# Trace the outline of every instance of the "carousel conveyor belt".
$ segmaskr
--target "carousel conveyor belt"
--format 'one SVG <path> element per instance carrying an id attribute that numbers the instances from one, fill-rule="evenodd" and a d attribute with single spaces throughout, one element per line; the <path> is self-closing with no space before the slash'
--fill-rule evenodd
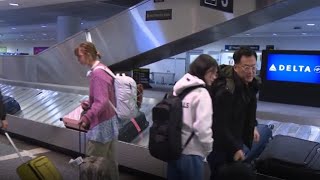
<path id="1" fill-rule="evenodd" d="M 11 122 L 8 131 L 20 135 L 52 145 L 76 152 L 84 153 L 85 133 L 71 129 L 65 128 L 64 124 L 59 119 L 79 106 L 81 100 L 88 98 L 88 96 L 79 93 L 73 89 L 68 91 L 62 90 L 64 88 L 55 88 L 42 86 L 35 88 L 29 85 L 22 85 L 16 86 L 16 84 L 0 84 L 2 95 L 14 97 L 20 104 L 22 110 L 13 115 L 8 115 L 7 119 Z M 117 156 L 119 164 L 133 169 L 163 177 L 166 177 L 166 163 L 165 163 L 150 156 L 148 149 L 149 128 L 148 127 L 134 139 L 130 142 L 117 141 Z M 270 120 L 257 119 L 260 124 L 274 125 L 273 135 L 282 134 L 317 142 L 320 142 L 320 128 L 316 126 L 304 125 L 287 122 L 282 122 Z M 157 98 L 153 98 L 154 91 L 149 98 L 144 96 L 142 105 L 140 110 L 145 113 L 146 118 L 149 122 L 149 127 L 152 123 L 152 108 L 161 100 L 162 95 Z M 79 147 L 79 134 L 81 139 L 80 145 L 81 149 Z"/>
<path id="2" fill-rule="evenodd" d="M 12 115 L 7 115 L 7 118 L 10 123 L 8 131 L 12 133 L 44 143 L 75 152 L 84 153 L 86 134 L 72 129 L 66 128 L 60 118 L 67 114 L 80 105 L 80 101 L 88 98 L 87 93 L 88 92 L 78 90 L 83 94 L 77 93 L 78 91 L 71 88 L 67 91 L 62 85 L 61 87 L 41 85 L 31 85 L 27 83 L 20 83 L 10 82 L 10 84 L 2 83 L 0 84 L 0 88 L 4 96 L 12 96 L 20 105 L 22 110 Z M 166 173 L 166 164 L 163 162 L 152 157 L 151 156 L 148 151 L 149 127 L 142 132 L 131 142 L 117 142 L 117 151 L 118 163 L 123 166 L 158 176 L 165 177 Z M 151 126 L 151 110 L 159 101 L 160 99 L 144 97 L 142 105 L 140 110 L 145 113 L 147 119 Z"/>
<path id="3" fill-rule="evenodd" d="M 14 116 L 21 118 L 30 120 L 51 125 L 60 127 L 64 127 L 64 124 L 60 120 L 61 117 L 75 109 L 79 104 L 80 101 L 88 97 L 84 95 L 52 91 L 51 90 L 37 89 L 8 85 L 1 84 L 0 86 L 3 96 L 10 96 L 16 99 L 16 101 L 21 105 L 21 111 L 17 112 Z"/>

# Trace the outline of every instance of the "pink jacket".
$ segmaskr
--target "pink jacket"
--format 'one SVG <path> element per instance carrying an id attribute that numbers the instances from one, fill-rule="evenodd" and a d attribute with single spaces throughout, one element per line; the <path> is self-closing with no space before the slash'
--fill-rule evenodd
<path id="1" fill-rule="evenodd" d="M 90 129 L 103 122 L 110 119 L 114 116 L 116 115 L 114 109 L 110 106 L 109 102 L 109 98 L 111 100 L 112 104 L 115 104 L 115 97 L 114 82 L 113 78 L 104 71 L 105 70 L 99 69 L 95 69 L 97 70 L 92 71 L 90 77 L 89 98 L 89 102 L 90 108 L 84 116 L 90 121 Z M 100 62 L 99 66 L 103 65 Z"/>

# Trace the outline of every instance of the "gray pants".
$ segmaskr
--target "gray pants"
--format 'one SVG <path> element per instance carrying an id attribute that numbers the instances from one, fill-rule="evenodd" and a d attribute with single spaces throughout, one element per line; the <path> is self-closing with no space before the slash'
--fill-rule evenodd
<path id="1" fill-rule="evenodd" d="M 87 155 L 90 156 L 96 156 L 103 157 L 106 159 L 108 170 L 107 168 L 108 173 L 110 176 L 109 180 L 119 180 L 119 178 L 118 165 L 116 161 L 115 150 L 116 140 L 113 140 L 104 144 L 99 142 L 89 140 L 87 146 Z"/>

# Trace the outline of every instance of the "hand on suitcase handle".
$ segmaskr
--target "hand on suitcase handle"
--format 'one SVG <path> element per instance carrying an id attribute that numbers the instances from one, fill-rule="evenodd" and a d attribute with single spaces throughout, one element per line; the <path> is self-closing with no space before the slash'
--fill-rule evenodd
<path id="1" fill-rule="evenodd" d="M 88 130 L 90 127 L 90 122 L 87 118 L 86 116 L 82 116 L 80 120 L 79 124 L 83 129 Z"/>
<path id="2" fill-rule="evenodd" d="M 79 102 L 81 103 L 81 106 L 84 111 L 86 111 L 90 109 L 90 105 L 88 101 L 86 100 L 84 101 Z"/>

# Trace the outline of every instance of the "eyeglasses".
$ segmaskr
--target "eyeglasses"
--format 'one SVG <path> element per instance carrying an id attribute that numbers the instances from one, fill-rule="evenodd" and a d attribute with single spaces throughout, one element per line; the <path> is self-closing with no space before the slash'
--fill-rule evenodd
<path id="1" fill-rule="evenodd" d="M 241 66 L 240 66 L 245 72 L 256 71 L 257 68 L 255 64 L 254 66 L 243 65 Z"/>

